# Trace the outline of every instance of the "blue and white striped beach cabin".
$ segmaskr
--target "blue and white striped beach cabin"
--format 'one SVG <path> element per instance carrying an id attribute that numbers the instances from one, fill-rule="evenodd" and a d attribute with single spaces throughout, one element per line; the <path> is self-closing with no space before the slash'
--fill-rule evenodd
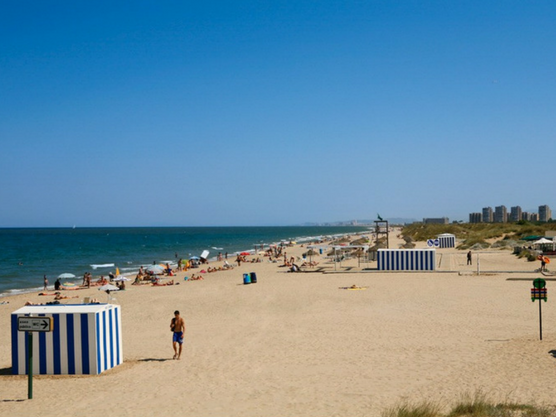
<path id="1" fill-rule="evenodd" d="M 405 271 L 415 271 L 436 270 L 436 265 L 435 256 L 436 252 L 435 249 L 378 249 L 377 256 L 377 262 L 378 270 Z"/>
<path id="2" fill-rule="evenodd" d="M 27 350 L 27 333 L 23 331 L 18 331 L 18 317 L 27 316 L 51 316 L 53 320 L 53 332 L 33 332 L 33 373 L 43 375 L 76 374 L 97 374 L 123 363 L 121 316 L 120 306 L 108 304 L 81 304 L 79 305 L 60 305 L 26 306 L 12 313 L 11 318 L 12 352 L 12 374 L 27 374 L 26 354 Z"/>
<path id="3" fill-rule="evenodd" d="M 455 235 L 447 233 L 443 234 L 438 235 L 439 244 L 439 248 L 454 248 L 456 245 L 456 239 Z"/>

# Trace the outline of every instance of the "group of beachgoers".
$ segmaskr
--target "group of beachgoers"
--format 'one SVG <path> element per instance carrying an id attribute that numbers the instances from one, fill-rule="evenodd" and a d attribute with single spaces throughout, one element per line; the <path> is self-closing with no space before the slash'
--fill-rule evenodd
<path id="1" fill-rule="evenodd" d="M 167 276 L 165 277 L 175 276 L 174 272 L 168 263 L 166 263 L 166 268 L 164 269 L 162 274 L 157 274 L 149 270 L 145 270 L 143 266 L 141 266 L 136 276 L 134 282 L 130 285 L 142 285 L 161 286 L 174 285 L 174 280 L 164 283 L 161 281 L 161 277 Z M 180 270 L 179 266 L 177 270 Z"/>
<path id="2" fill-rule="evenodd" d="M 61 299 L 62 300 L 75 299 L 80 297 L 78 295 L 72 296 L 65 295 L 60 292 L 61 291 L 57 291 L 53 293 L 41 292 L 37 295 L 42 296 L 54 296 L 53 300 L 43 303 L 37 303 L 29 301 L 26 301 L 25 306 L 33 305 L 55 305 L 60 304 Z M 89 299 L 89 303 L 94 304 L 100 303 L 100 301 L 95 298 Z"/>
<path id="3" fill-rule="evenodd" d="M 199 273 L 184 277 L 184 281 L 195 281 L 204 280 L 203 274 L 212 273 L 234 269 L 235 266 L 240 267 L 242 263 L 252 264 L 264 262 L 259 255 L 263 255 L 270 262 L 280 264 L 277 266 L 288 268 L 288 272 L 301 272 L 301 268 L 309 268 L 317 266 L 318 262 L 306 259 L 305 255 L 301 257 L 288 256 L 286 249 L 291 245 L 286 244 L 274 245 L 265 250 L 262 244 L 258 255 L 254 252 L 251 259 L 248 253 L 237 253 L 234 265 L 228 262 L 228 253 L 218 253 L 217 262 L 223 261 L 222 266 L 210 266 L 206 269 L 201 269 Z M 55 293 L 48 293 L 48 281 L 45 275 L 44 280 L 44 292 L 38 294 L 42 296 L 54 296 L 53 301 L 46 304 L 56 304 L 65 299 L 79 298 L 76 296 L 65 296 L 60 293 L 61 290 L 75 290 L 103 286 L 115 281 L 119 291 L 126 290 L 125 279 L 117 280 L 115 275 L 111 272 L 106 276 L 101 276 L 94 282 L 90 272 L 86 272 L 83 276 L 83 280 L 81 286 L 74 286 L 69 284 L 63 285 L 59 277 L 54 284 Z M 161 281 L 165 277 L 170 277 L 175 275 L 170 265 L 166 263 L 162 273 L 158 274 L 141 266 L 132 285 L 148 285 L 156 287 L 178 285 L 173 279 L 166 282 Z M 194 268 L 198 268 L 203 264 L 210 264 L 207 259 L 200 258 L 199 260 L 193 259 L 185 261 L 181 259 L 177 262 L 176 271 L 187 271 Z M 25 305 L 36 305 L 28 301 Z M 313 244 L 325 243 L 322 241 L 318 241 Z M 90 302 L 99 302 L 94 299 Z"/>
<path id="4" fill-rule="evenodd" d="M 302 264 L 300 265 L 297 264 L 296 261 L 300 262 L 304 258 L 296 258 L 292 256 L 288 259 L 287 254 L 288 253 L 284 253 L 283 259 L 283 263 L 278 267 L 285 267 L 289 268 L 287 272 L 300 272 L 302 267 L 314 267 L 318 265 L 318 262 L 314 261 L 310 261 L 304 260 Z M 277 262 L 276 260 L 272 262 Z"/>

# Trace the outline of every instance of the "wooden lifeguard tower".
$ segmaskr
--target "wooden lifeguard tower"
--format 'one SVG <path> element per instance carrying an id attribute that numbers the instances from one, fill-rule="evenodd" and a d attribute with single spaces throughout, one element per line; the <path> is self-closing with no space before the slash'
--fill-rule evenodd
<path id="1" fill-rule="evenodd" d="M 386 250 L 387 249 L 389 248 L 389 223 L 387 220 L 383 220 L 380 216 L 378 216 L 379 220 L 374 221 L 375 225 L 376 241 L 377 243 L 380 242 L 382 237 L 385 237 Z"/>

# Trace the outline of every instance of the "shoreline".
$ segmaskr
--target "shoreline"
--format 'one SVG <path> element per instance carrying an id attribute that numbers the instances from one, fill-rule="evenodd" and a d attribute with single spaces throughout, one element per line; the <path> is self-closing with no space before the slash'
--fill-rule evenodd
<path id="1" fill-rule="evenodd" d="M 152 260 L 144 263 L 136 262 L 137 266 L 129 267 L 125 265 L 117 265 L 113 262 L 109 262 L 89 265 L 74 279 L 65 281 L 75 283 L 78 285 L 82 282 L 82 276 L 86 271 L 90 271 L 93 275 L 94 281 L 102 276 L 108 276 L 109 272 L 114 271 L 118 267 L 121 271 L 120 275 L 134 278 L 138 271 L 140 266 L 146 267 L 152 264 Z M 43 285 L 0 289 L 0 299 L 14 295 L 42 291 Z M 124 227 L 104 227 L 100 228 L 93 227 L 80 229 L 90 230 L 117 229 L 121 230 L 134 229 L 138 230 L 145 229 L 154 230 L 161 229 L 189 229 L 180 227 L 134 227 L 130 228 Z M 300 236 L 290 237 L 291 240 L 297 239 L 300 242 L 306 242 L 324 235 L 309 235 L 307 236 Z M 364 230 L 355 232 L 339 233 L 327 236 L 337 237 L 338 236 L 371 233 L 366 229 Z M 242 252 L 253 252 L 253 245 L 249 248 L 242 248 L 229 252 L 229 256 L 235 256 L 235 254 Z M 74 231 L 71 227 L 67 228 L 10 228 L 13 229 L 40 230 L 53 230 L 60 229 Z M 169 259 L 156 262 L 158 264 L 163 264 L 168 263 L 177 265 L 178 259 Z M 38 277 L 43 276 L 40 274 L 30 274 L 33 278 L 27 278 L 26 281 L 39 281 Z M 49 287 L 54 287 L 54 281 L 58 278 L 55 276 L 49 276 Z M 283 227 L 269 227 L 278 229 L 299 228 L 299 226 L 285 226 Z M 213 244 L 209 249 L 213 255 L 215 247 L 220 247 L 220 244 Z M 157 257 L 147 254 L 143 254 L 143 259 L 152 259 Z M 196 227 L 191 229 L 218 229 L 218 227 Z M 210 256 L 208 262 L 213 262 L 217 260 L 217 256 Z M 279 244 L 287 239 L 282 239 L 281 241 L 269 243 L 272 244 Z M 253 226 L 252 229 L 258 229 L 266 227 Z M 64 268 L 59 268 L 60 271 L 69 272 Z M 242 227 L 235 227 L 239 230 L 246 229 Z M 226 230 L 234 227 L 222 227 Z M 103 259 L 102 253 L 97 258 Z M 199 253 L 194 255 L 200 255 L 202 249 L 199 249 Z"/>

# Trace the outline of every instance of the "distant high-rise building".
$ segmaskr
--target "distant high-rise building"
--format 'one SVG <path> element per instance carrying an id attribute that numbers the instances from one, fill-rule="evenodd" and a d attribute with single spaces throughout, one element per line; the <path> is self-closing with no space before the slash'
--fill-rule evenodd
<path id="1" fill-rule="evenodd" d="M 530 221 L 532 221 L 532 217 L 533 213 L 527 212 L 522 212 L 521 220 Z"/>
<path id="2" fill-rule="evenodd" d="M 475 213 L 470 213 L 469 216 L 469 223 L 481 223 L 482 221 L 482 213 L 477 212 Z"/>
<path id="3" fill-rule="evenodd" d="M 522 219 L 522 210 L 520 206 L 514 206 L 516 207 L 511 207 L 510 217 L 509 218 L 511 222 L 516 222 Z"/>
<path id="4" fill-rule="evenodd" d="M 423 223 L 428 224 L 447 224 L 449 223 L 449 219 L 446 217 L 442 217 L 444 218 L 425 218 L 423 219 Z"/>
<path id="5" fill-rule="evenodd" d="M 494 222 L 499 223 L 503 223 L 507 222 L 507 211 L 506 206 L 503 205 L 495 207 L 494 218 Z"/>
<path id="6" fill-rule="evenodd" d="M 531 213 L 531 220 L 529 221 L 533 222 L 537 222 L 539 221 L 539 217 L 538 213 Z"/>
<path id="7" fill-rule="evenodd" d="M 492 223 L 494 220 L 492 207 L 486 207 L 482 209 L 482 222 L 488 223 Z"/>
<path id="8" fill-rule="evenodd" d="M 543 222 L 547 222 L 548 220 L 552 219 L 552 215 L 551 210 L 548 205 L 540 205 L 538 211 L 539 217 L 539 221 Z"/>

